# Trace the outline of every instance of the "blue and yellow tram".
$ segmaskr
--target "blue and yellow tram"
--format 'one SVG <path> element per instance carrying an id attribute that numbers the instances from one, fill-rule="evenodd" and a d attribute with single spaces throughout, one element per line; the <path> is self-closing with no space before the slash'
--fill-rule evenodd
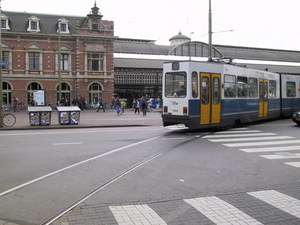
<path id="1" fill-rule="evenodd" d="M 163 75 L 163 111 L 162 118 L 164 126 L 179 124 L 183 124 L 190 129 L 195 129 L 203 127 L 224 127 L 261 120 L 275 118 L 279 118 L 282 116 L 291 116 L 293 112 L 300 109 L 300 94 L 299 88 L 300 80 L 300 76 L 289 74 L 281 74 L 265 71 L 261 71 L 227 64 L 210 62 L 184 61 L 164 62 Z"/>

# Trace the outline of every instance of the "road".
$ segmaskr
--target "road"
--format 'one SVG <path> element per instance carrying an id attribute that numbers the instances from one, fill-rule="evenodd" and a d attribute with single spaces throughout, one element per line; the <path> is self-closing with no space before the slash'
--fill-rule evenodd
<path id="1" fill-rule="evenodd" d="M 300 141 L 299 127 L 295 126 L 290 120 L 267 122 L 225 131 L 207 130 L 193 132 L 178 128 L 164 128 L 160 126 L 115 128 L 71 129 L 58 130 L 4 131 L 0 133 L 1 152 L 0 175 L 0 220 L 21 224 L 141 224 L 142 222 L 150 224 L 219 224 L 223 222 L 231 225 L 237 220 L 246 224 L 300 224 L 300 218 L 300 167 L 299 163 Z M 137 216 L 131 216 L 134 210 L 140 211 Z M 218 207 L 223 208 L 222 213 L 218 213 Z M 277 198 L 275 203 L 270 200 Z M 149 211 L 152 216 L 148 217 Z"/>

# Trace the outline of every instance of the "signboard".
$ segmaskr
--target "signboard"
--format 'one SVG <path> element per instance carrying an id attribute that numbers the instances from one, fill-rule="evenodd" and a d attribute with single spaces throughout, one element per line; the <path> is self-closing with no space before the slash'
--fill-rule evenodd
<path id="1" fill-rule="evenodd" d="M 4 62 L 6 61 L 1 62 L 0 60 L 0 65 L 10 65 L 10 62 Z"/>
<path id="2" fill-rule="evenodd" d="M 45 90 L 33 90 L 33 99 L 35 102 L 37 107 L 38 106 L 43 106 L 47 105 L 45 103 Z"/>

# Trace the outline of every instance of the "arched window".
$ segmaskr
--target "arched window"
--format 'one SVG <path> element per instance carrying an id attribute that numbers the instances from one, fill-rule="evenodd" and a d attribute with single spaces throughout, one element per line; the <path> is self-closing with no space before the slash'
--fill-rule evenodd
<path id="1" fill-rule="evenodd" d="M 33 82 L 29 84 L 27 88 L 27 98 L 26 102 L 29 102 L 31 96 L 32 98 L 33 96 L 33 91 L 36 90 L 41 90 L 42 88 L 40 84 L 36 82 Z"/>
<path id="2" fill-rule="evenodd" d="M 5 82 L 2 83 L 3 97 L 3 105 L 7 105 L 11 104 L 11 85 L 9 83 Z"/>
<path id="3" fill-rule="evenodd" d="M 102 97 L 102 89 L 100 84 L 98 83 L 92 83 L 89 87 L 89 98 L 90 104 L 96 104 L 98 102 L 100 97 Z"/>
<path id="4" fill-rule="evenodd" d="M 62 94 L 62 98 L 63 98 L 67 100 L 67 104 L 69 107 L 70 103 L 70 91 L 71 89 L 69 84 L 64 82 L 62 82 L 61 85 L 62 85 L 61 90 Z M 57 85 L 57 99 L 58 103 L 60 101 L 59 96 L 59 85 Z"/>

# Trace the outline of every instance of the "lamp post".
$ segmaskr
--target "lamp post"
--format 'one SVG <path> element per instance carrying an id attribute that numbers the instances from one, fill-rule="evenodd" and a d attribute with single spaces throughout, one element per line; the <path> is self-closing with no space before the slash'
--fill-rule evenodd
<path id="1" fill-rule="evenodd" d="M 212 15 L 211 4 L 211 0 L 209 0 L 209 32 L 208 30 L 209 36 L 209 42 L 208 57 L 208 61 L 210 62 L 214 61 L 212 59 Z"/>
<path id="2" fill-rule="evenodd" d="M 58 46 L 59 44 L 58 49 L 58 68 L 59 84 L 59 97 L 58 102 L 60 102 L 62 98 L 62 86 L 61 71 L 61 51 L 60 47 L 61 43 L 60 31 L 61 31 L 60 27 L 60 23 L 59 22 L 58 33 Z"/>
<path id="3" fill-rule="evenodd" d="M 2 65 L 0 65 L 0 127 L 3 127 L 3 91 L 2 74 Z M 0 20 L 0 62 L 2 62 L 2 39 L 1 34 L 2 24 Z M 1 4 L 1 0 L 0 1 L 0 17 L 2 13 Z"/>

